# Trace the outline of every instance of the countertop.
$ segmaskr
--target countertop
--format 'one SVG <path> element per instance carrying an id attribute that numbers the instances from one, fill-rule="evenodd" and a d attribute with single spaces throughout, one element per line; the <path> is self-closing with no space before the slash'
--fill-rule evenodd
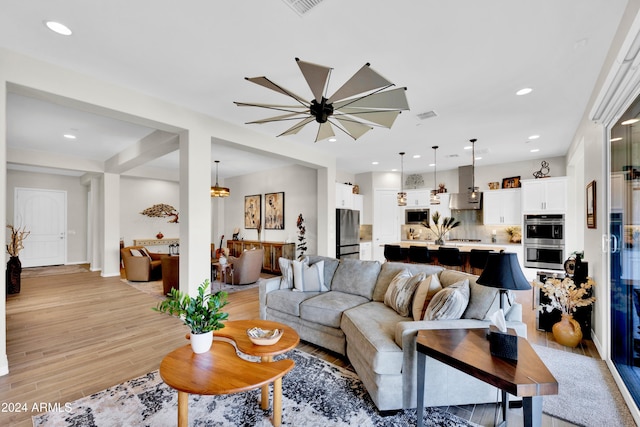
<path id="1" fill-rule="evenodd" d="M 446 241 L 444 246 L 453 247 L 458 247 L 461 252 L 469 252 L 473 249 L 490 249 L 496 251 L 506 250 L 510 246 L 517 246 L 517 244 L 508 244 L 492 243 L 474 242 L 452 241 Z M 403 240 L 403 241 L 396 243 L 402 247 L 419 246 L 426 246 L 431 250 L 437 250 L 439 246 L 434 243 L 434 241 L 418 240 Z"/>

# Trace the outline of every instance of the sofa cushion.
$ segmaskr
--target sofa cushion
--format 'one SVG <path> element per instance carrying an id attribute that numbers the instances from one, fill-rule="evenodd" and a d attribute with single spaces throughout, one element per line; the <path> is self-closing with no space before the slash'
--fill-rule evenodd
<path id="1" fill-rule="evenodd" d="M 266 297 L 266 307 L 295 316 L 300 316 L 300 303 L 319 294 L 319 292 L 294 292 L 291 290 L 278 290 L 267 293 Z"/>
<path id="2" fill-rule="evenodd" d="M 500 293 L 498 289 L 478 284 L 475 281 L 470 283 L 470 297 L 469 304 L 462 318 L 484 320 L 488 320 L 491 314 L 500 309 Z M 506 315 L 515 301 L 512 293 L 508 290 L 507 296 L 503 298 L 504 310 Z"/>
<path id="3" fill-rule="evenodd" d="M 329 290 L 324 283 L 324 261 L 320 261 L 310 266 L 306 261 L 300 261 L 294 260 L 292 263 L 293 276 L 294 282 L 294 290 L 304 292 L 324 292 Z"/>
<path id="4" fill-rule="evenodd" d="M 140 250 L 136 249 L 130 249 L 131 255 L 135 257 L 142 257 L 143 255 Z"/>
<path id="5" fill-rule="evenodd" d="M 375 301 L 383 302 L 388 287 L 394 277 L 400 272 L 406 269 L 413 275 L 424 272 L 426 276 L 437 273 L 443 270 L 443 267 L 427 264 L 411 264 L 399 262 L 384 262 L 381 267 L 380 272 L 377 278 L 373 295 L 371 299 Z"/>
<path id="6" fill-rule="evenodd" d="M 380 271 L 380 263 L 377 261 L 365 261 L 347 258 L 342 258 L 340 262 L 331 282 L 331 290 L 334 290 L 352 294 L 362 296 L 370 300 L 371 299 L 378 275 Z"/>
<path id="7" fill-rule="evenodd" d="M 361 296 L 345 293 L 338 291 L 325 292 L 303 301 L 300 305 L 300 318 L 304 320 L 331 327 L 338 328 L 340 327 L 341 318 L 344 311 L 362 304 L 368 302 L 369 300 Z"/>
<path id="8" fill-rule="evenodd" d="M 324 261 L 324 283 L 327 288 L 331 288 L 332 279 L 339 264 L 339 259 L 315 255 L 311 255 L 307 257 L 309 261 L 309 265 L 313 265 L 319 261 Z"/>
<path id="9" fill-rule="evenodd" d="M 416 289 L 419 284 L 424 278 L 424 273 L 420 273 L 416 275 L 412 275 L 408 270 L 404 270 L 397 274 L 391 282 L 385 294 L 384 304 L 396 311 L 400 315 L 404 317 L 409 316 L 412 307 L 412 303 Z"/>
<path id="10" fill-rule="evenodd" d="M 439 320 L 460 319 L 462 315 L 467 307 L 469 300 L 469 283 L 468 279 L 464 279 L 441 290 L 433 297 L 425 312 L 424 320 Z"/>
<path id="11" fill-rule="evenodd" d="M 443 289 L 436 274 L 432 274 L 418 284 L 414 297 L 412 308 L 412 315 L 414 320 L 423 320 L 425 312 L 431 300 L 439 291 Z"/>

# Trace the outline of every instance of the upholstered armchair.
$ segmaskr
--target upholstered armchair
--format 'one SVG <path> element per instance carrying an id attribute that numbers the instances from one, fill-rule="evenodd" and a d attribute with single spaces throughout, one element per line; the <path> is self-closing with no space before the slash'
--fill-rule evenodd
<path id="1" fill-rule="evenodd" d="M 121 249 L 121 255 L 123 262 L 125 271 L 126 279 L 130 281 L 146 281 L 159 280 L 161 277 L 161 258 L 169 255 L 161 254 L 149 253 L 145 247 L 141 246 L 129 246 Z"/>
<path id="2" fill-rule="evenodd" d="M 232 266 L 232 274 L 227 275 L 227 283 L 238 285 L 244 285 L 256 282 L 260 277 L 260 273 L 262 268 L 264 255 L 264 249 L 253 249 L 244 251 L 239 257 L 228 256 L 228 261 Z"/>

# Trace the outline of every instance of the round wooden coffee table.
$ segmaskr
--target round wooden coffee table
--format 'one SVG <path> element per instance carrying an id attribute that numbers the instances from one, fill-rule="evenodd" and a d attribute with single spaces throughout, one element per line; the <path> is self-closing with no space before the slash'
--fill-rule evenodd
<path id="1" fill-rule="evenodd" d="M 194 354 L 190 345 L 183 346 L 166 355 L 160 365 L 160 375 L 165 383 L 178 391 L 178 427 L 188 426 L 188 394 L 217 395 L 230 394 L 262 387 L 261 409 L 269 409 L 269 384 L 273 382 L 273 426 L 280 426 L 282 415 L 282 377 L 294 367 L 295 363 L 288 359 L 273 362 L 273 357 L 293 349 L 299 342 L 299 336 L 291 327 L 275 322 L 260 320 L 225 321 L 225 328 L 214 332 L 215 336 L 230 339 L 242 353 L 260 357 L 261 363 L 250 362 L 239 357 L 233 344 L 220 340 L 215 340 L 210 351 L 202 354 Z M 254 327 L 266 329 L 284 329 L 283 337 L 276 344 L 268 346 L 259 346 L 252 343 L 246 334 L 246 330 Z"/>

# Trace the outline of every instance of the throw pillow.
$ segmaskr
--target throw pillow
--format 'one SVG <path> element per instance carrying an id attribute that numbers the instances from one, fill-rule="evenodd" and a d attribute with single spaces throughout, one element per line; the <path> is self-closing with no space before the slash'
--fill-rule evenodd
<path id="1" fill-rule="evenodd" d="M 135 257 L 142 257 L 143 255 L 140 250 L 134 249 L 130 249 L 131 255 Z"/>
<path id="2" fill-rule="evenodd" d="M 469 302 L 470 291 L 469 288 L 469 280 L 467 279 L 455 283 L 439 291 L 432 299 L 425 312 L 424 320 L 441 320 L 460 319 L 466 308 Z"/>
<path id="3" fill-rule="evenodd" d="M 294 290 L 305 292 L 324 292 L 329 290 L 324 284 L 324 261 L 320 261 L 310 266 L 307 262 L 294 260 L 292 263 Z"/>
<path id="4" fill-rule="evenodd" d="M 420 282 L 414 295 L 412 311 L 413 319 L 417 321 L 419 320 L 423 320 L 425 312 L 431 300 L 439 291 L 443 289 L 437 275 L 433 274 Z"/>
<path id="5" fill-rule="evenodd" d="M 294 287 L 293 269 L 292 266 L 293 260 L 281 257 L 278 260 L 280 270 L 282 274 L 279 289 L 293 289 Z M 309 257 L 304 257 L 301 262 L 305 263 L 309 263 Z"/>
<path id="6" fill-rule="evenodd" d="M 418 285 L 425 277 L 424 273 L 421 273 L 414 276 L 407 270 L 403 270 L 393 278 L 385 294 L 384 300 L 384 304 L 395 310 L 400 315 L 407 318 L 410 314 L 412 300 L 416 289 Z"/>

